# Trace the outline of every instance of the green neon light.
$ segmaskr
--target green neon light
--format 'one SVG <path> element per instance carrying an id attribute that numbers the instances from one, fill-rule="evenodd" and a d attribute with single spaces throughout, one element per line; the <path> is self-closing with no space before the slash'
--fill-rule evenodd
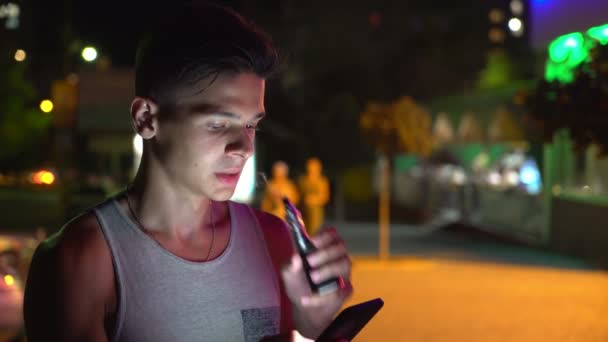
<path id="1" fill-rule="evenodd" d="M 562 83 L 571 83 L 574 79 L 574 69 L 582 63 L 590 61 L 590 52 L 598 42 L 603 45 L 608 44 L 608 24 L 594 27 L 587 30 L 585 35 L 580 32 L 569 33 L 558 37 L 551 42 L 548 49 L 549 57 L 545 66 L 545 79 L 548 81 L 558 81 Z"/>
<path id="2" fill-rule="evenodd" d="M 574 76 L 573 69 L 568 66 L 569 65 L 563 64 L 555 63 L 548 61 L 545 67 L 545 79 L 548 81 L 558 81 L 562 83 L 570 83 L 574 80 Z"/>
<path id="3" fill-rule="evenodd" d="M 558 37 L 549 45 L 549 56 L 552 61 L 558 63 L 565 63 L 572 67 L 574 67 L 584 61 L 588 57 L 588 52 L 584 45 L 584 36 L 579 32 L 575 32 Z"/>
<path id="4" fill-rule="evenodd" d="M 588 35 L 593 38 L 599 41 L 601 43 L 600 44 L 604 45 L 608 44 L 608 24 L 607 24 L 599 26 L 590 28 L 587 32 Z"/>
<path id="5" fill-rule="evenodd" d="M 548 61 L 547 62 L 545 65 L 545 79 L 550 82 L 555 81 L 557 78 L 555 67 L 555 64 Z"/>

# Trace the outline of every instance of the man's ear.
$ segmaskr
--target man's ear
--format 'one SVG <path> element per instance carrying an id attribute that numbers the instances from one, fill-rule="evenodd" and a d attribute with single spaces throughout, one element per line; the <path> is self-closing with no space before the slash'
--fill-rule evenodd
<path id="1" fill-rule="evenodd" d="M 158 105 L 153 101 L 147 98 L 139 97 L 135 97 L 131 105 L 131 111 L 132 123 L 135 130 L 143 139 L 150 139 L 156 135 L 158 126 Z"/>

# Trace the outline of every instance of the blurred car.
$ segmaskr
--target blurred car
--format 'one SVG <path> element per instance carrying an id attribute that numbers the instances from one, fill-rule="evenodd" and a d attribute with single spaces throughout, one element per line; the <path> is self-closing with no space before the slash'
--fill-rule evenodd
<path id="1" fill-rule="evenodd" d="M 20 338 L 23 334 L 23 311 L 24 285 L 20 271 L 20 248 L 24 245 L 17 239 L 4 237 L 0 237 L 0 341 L 13 341 Z"/>

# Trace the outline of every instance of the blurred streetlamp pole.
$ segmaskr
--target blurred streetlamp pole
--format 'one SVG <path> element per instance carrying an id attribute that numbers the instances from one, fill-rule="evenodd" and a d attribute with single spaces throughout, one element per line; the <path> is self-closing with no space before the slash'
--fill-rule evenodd
<path id="1" fill-rule="evenodd" d="M 380 179 L 379 200 L 379 251 L 380 259 L 385 260 L 389 258 L 390 254 L 390 177 L 390 162 L 387 156 L 383 155 L 380 160 L 381 175 Z"/>
<path id="2" fill-rule="evenodd" d="M 429 155 L 432 149 L 432 137 L 430 117 L 429 113 L 408 96 L 404 96 L 389 104 L 370 102 L 360 116 L 360 127 L 364 133 L 380 154 L 379 163 L 379 209 L 378 213 L 379 227 L 379 253 L 380 259 L 388 259 L 390 255 L 390 198 L 392 161 L 398 153 L 407 152 L 425 157 Z"/>
<path id="3" fill-rule="evenodd" d="M 376 148 L 380 156 L 378 165 L 379 167 L 379 195 L 378 212 L 379 234 L 379 258 L 383 260 L 390 258 L 390 186 L 391 160 L 395 153 L 395 148 L 398 146 L 397 137 L 394 131 L 387 105 L 380 103 L 370 102 L 360 116 L 360 127 L 369 140 Z"/>

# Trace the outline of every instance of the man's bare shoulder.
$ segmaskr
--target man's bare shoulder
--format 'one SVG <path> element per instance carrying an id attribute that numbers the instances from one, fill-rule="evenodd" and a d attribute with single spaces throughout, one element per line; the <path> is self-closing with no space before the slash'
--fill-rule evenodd
<path id="1" fill-rule="evenodd" d="M 47 256 L 61 259 L 74 257 L 79 260 L 70 260 L 74 262 L 102 262 L 102 260 L 96 260 L 106 254 L 110 254 L 102 232 L 101 231 L 97 218 L 93 212 L 87 212 L 75 218 L 69 222 L 56 233 L 40 244 L 36 253 L 38 257 Z"/>
<path id="2" fill-rule="evenodd" d="M 60 231 L 43 242 L 37 249 L 34 255 L 30 269 L 30 275 L 32 280 L 39 278 L 53 278 L 60 287 L 55 289 L 58 293 L 53 294 L 58 296 L 70 295 L 71 288 L 76 287 L 78 291 L 93 292 L 97 295 L 106 298 L 112 299 L 114 275 L 110 251 L 102 232 L 96 216 L 93 212 L 89 211 L 75 218 L 66 224 Z"/>
<path id="3" fill-rule="evenodd" d="M 52 276 L 65 285 L 76 283 L 94 278 L 100 279 L 103 283 L 95 283 L 88 281 L 77 285 L 84 287 L 97 287 L 97 291 L 105 283 L 104 279 L 113 279 L 113 271 L 110 251 L 99 225 L 96 215 L 92 212 L 87 212 L 75 218 L 69 222 L 58 232 L 40 244 L 35 253 L 29 274 L 39 272 L 45 273 L 52 272 Z M 44 271 L 39 269 L 44 267 Z"/>
<path id="4" fill-rule="evenodd" d="M 94 213 L 88 212 L 70 221 L 57 233 L 39 245 L 33 257 L 26 286 L 24 302 L 24 314 L 27 336 L 33 341 L 52 340 L 99 340 L 93 336 L 104 336 L 104 319 L 115 310 L 114 277 L 110 253 Z"/>

